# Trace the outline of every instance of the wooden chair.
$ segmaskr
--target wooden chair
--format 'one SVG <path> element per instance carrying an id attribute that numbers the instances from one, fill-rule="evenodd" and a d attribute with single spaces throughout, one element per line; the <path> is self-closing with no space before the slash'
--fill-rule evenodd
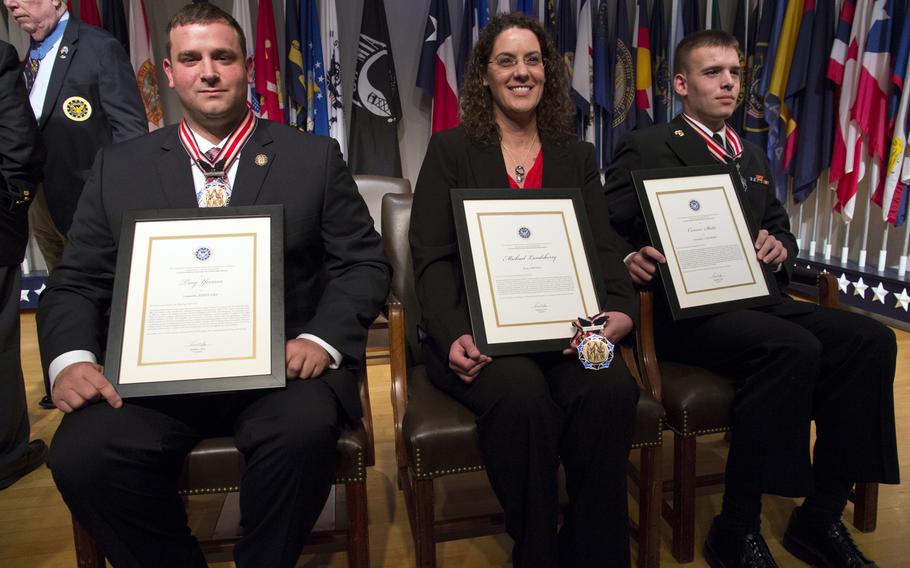
<path id="1" fill-rule="evenodd" d="M 416 563 L 419 568 L 433 568 L 436 564 L 435 543 L 504 532 L 503 513 L 496 502 L 494 510 L 478 514 L 466 513 L 453 518 L 436 518 L 435 506 L 436 489 L 458 474 L 483 471 L 484 467 L 476 432 L 476 418 L 469 410 L 434 387 L 430 382 L 421 360 L 417 338 L 417 327 L 420 311 L 416 298 L 408 237 L 411 195 L 386 195 L 383 199 L 382 215 L 383 235 L 387 255 L 393 266 L 393 296 L 389 301 L 391 380 L 391 389 L 399 488 L 404 492 L 416 553 Z M 639 544 L 638 567 L 659 567 L 659 540 L 660 466 L 663 412 L 656 400 L 643 390 L 637 411 L 633 447 L 640 448 L 639 465 L 631 468 L 633 481 L 637 482 L 638 518 L 631 529 Z M 624 355 L 631 369 L 637 369 L 631 351 L 624 351 Z M 489 486 L 485 476 L 476 476 L 478 485 Z"/>
<path id="2" fill-rule="evenodd" d="M 661 402 L 666 411 L 666 427 L 674 433 L 673 479 L 665 481 L 665 489 L 672 493 L 672 502 L 662 501 L 662 514 L 672 529 L 671 551 L 677 562 L 688 562 L 694 559 L 695 496 L 697 488 L 724 483 L 724 472 L 696 475 L 696 441 L 699 436 L 730 431 L 732 424 L 730 411 L 734 394 L 731 382 L 721 375 L 700 367 L 665 360 L 657 361 L 654 340 L 653 314 L 654 306 L 651 291 L 639 290 L 640 308 L 639 351 L 645 375 L 653 396 Z M 829 307 L 836 307 L 838 303 L 836 280 L 829 274 L 798 267 L 792 276 L 798 295 Z M 853 524 L 859 531 L 868 532 L 875 529 L 878 487 L 877 483 L 858 483 L 851 498 L 855 504 Z"/>
<path id="3" fill-rule="evenodd" d="M 330 530 L 312 532 L 304 549 L 308 553 L 347 551 L 349 568 L 369 568 L 369 547 L 366 484 L 366 467 L 375 465 L 372 419 L 365 364 L 358 373 L 358 378 L 363 416 L 358 424 L 344 428 L 337 444 L 338 454 L 335 484 L 343 487 L 346 506 L 346 518 L 343 526 Z M 180 484 L 180 494 L 186 496 L 239 492 L 245 461 L 230 437 L 204 439 L 191 451 L 186 460 Z M 105 557 L 103 551 L 88 532 L 73 517 L 73 526 L 77 563 L 80 568 L 105 568 Z M 205 554 L 225 553 L 240 539 L 236 537 L 215 540 L 199 540 Z"/>

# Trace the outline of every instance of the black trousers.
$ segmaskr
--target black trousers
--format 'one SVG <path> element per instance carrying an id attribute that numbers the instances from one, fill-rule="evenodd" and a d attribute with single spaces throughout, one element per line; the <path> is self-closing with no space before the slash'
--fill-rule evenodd
<path id="1" fill-rule="evenodd" d="M 630 561 L 626 483 L 627 463 L 639 390 L 618 353 L 609 369 L 585 371 L 576 358 L 553 354 L 494 358 L 471 384 L 464 383 L 429 349 L 425 349 L 429 375 L 435 385 L 476 413 L 481 448 L 488 476 L 505 513 L 506 530 L 514 540 L 513 562 L 518 568 L 553 567 L 628 566 Z M 560 460 L 564 466 L 570 504 L 561 529 L 557 535 L 558 494 L 557 471 Z"/>
<path id="2" fill-rule="evenodd" d="M 726 487 L 750 493 L 770 493 L 794 497 L 810 493 L 813 475 L 846 481 L 899 483 L 894 415 L 893 384 L 897 347 L 893 331 L 873 319 L 857 314 L 784 299 L 780 304 L 769 308 L 738 311 L 657 326 L 657 347 L 662 356 L 709 368 L 733 378 L 736 390 L 732 412 L 732 439 L 726 469 Z M 810 420 L 816 420 L 817 439 L 810 462 Z"/>
<path id="3" fill-rule="evenodd" d="M 323 507 L 334 478 L 340 422 L 345 419 L 332 389 L 321 379 L 290 381 L 286 389 L 217 395 L 130 399 L 119 410 L 99 402 L 64 416 L 52 444 L 49 460 L 54 479 L 73 515 L 92 534 L 115 567 L 194 567 L 206 565 L 198 544 L 188 528 L 184 506 L 176 491 L 184 457 L 202 437 L 232 434 L 247 463 L 240 491 L 241 523 L 245 534 L 233 551 L 238 567 L 294 567 L 306 538 Z M 325 373 L 347 373 L 342 370 L 329 370 Z"/>
<path id="4" fill-rule="evenodd" d="M 21 273 L 19 265 L 0 266 L 0 479 L 13 471 L 15 466 L 28 450 L 29 438 L 30 434 L 20 356 L 20 314 L 19 309 L 21 278 Z"/>

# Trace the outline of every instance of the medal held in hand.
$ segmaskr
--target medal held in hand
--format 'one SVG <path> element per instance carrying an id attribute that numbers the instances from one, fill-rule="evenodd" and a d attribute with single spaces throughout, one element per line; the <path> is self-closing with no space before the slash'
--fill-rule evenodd
<path id="1" fill-rule="evenodd" d="M 609 317 L 602 313 L 589 319 L 579 318 L 573 323 L 576 333 L 572 341 L 572 345 L 576 350 L 579 359 L 583 367 L 588 370 L 598 370 L 609 367 L 614 357 L 614 344 L 602 335 L 603 329 Z"/>

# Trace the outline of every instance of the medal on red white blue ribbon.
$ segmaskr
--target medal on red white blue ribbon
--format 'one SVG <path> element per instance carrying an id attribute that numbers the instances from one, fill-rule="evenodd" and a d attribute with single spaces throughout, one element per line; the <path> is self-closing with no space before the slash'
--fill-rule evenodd
<path id="1" fill-rule="evenodd" d="M 609 317 L 603 312 L 588 319 L 579 317 L 573 324 L 577 332 L 572 340 L 572 344 L 583 367 L 588 370 L 599 370 L 609 367 L 614 357 L 614 344 L 601 334 Z"/>

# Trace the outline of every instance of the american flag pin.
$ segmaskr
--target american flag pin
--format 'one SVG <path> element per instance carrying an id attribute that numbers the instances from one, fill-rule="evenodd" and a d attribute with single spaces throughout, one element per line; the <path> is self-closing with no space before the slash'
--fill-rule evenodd
<path id="1" fill-rule="evenodd" d="M 68 52 L 69 51 L 68 46 L 63 46 L 60 48 L 59 55 L 60 59 L 66 59 Z"/>

